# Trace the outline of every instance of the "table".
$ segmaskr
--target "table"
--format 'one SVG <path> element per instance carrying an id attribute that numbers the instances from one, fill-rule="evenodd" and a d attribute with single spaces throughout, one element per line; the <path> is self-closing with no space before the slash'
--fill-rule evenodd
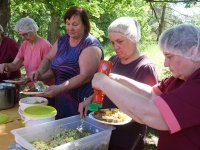
<path id="1" fill-rule="evenodd" d="M 22 126 L 21 122 L 21 118 L 18 112 L 19 105 L 17 103 L 15 106 L 9 109 L 1 110 L 0 109 L 0 113 L 1 113 L 5 114 L 9 116 L 9 118 L 5 123 L 1 124 L 0 125 L 0 150 L 5 150 L 14 142 L 15 142 L 14 136 L 10 131 L 14 129 L 21 128 Z"/>

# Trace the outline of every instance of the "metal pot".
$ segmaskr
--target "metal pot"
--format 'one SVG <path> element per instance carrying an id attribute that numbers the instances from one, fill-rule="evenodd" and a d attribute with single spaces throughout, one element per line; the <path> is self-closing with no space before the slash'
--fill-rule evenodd
<path id="1" fill-rule="evenodd" d="M 7 109 L 15 106 L 16 100 L 16 85 L 11 83 L 0 83 L 0 110 L 3 109 Z"/>

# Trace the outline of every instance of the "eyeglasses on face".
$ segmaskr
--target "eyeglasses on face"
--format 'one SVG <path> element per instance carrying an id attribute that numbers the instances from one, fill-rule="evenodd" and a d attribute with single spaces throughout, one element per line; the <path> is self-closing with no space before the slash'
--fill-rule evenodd
<path id="1" fill-rule="evenodd" d="M 28 33 L 23 33 L 25 34 L 19 34 L 20 36 L 27 37 L 28 35 Z"/>

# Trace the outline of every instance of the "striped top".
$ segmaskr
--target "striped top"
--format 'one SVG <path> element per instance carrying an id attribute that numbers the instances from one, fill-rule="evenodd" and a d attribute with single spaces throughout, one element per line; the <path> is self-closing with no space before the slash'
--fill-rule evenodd
<path id="1" fill-rule="evenodd" d="M 81 40 L 75 47 L 71 47 L 69 43 L 69 38 L 70 38 L 68 34 L 66 34 L 58 39 L 58 50 L 54 59 L 52 60 L 51 65 L 51 69 L 53 70 L 56 82 L 56 85 L 58 85 L 79 74 L 80 74 L 79 61 L 79 57 L 82 51 L 86 48 L 90 46 L 95 46 L 99 47 L 102 51 L 103 54 L 103 52 L 102 47 L 100 43 L 95 37 L 90 34 L 85 35 Z M 54 98 L 56 98 L 55 103 L 58 114 L 57 113 L 56 119 L 59 119 L 75 115 L 79 114 L 78 113 L 78 104 L 83 101 L 84 97 L 86 97 L 90 96 L 93 92 L 91 82 L 89 82 L 75 89 L 65 91 L 61 93 Z M 102 58 L 103 60 L 103 56 L 102 54 Z"/>

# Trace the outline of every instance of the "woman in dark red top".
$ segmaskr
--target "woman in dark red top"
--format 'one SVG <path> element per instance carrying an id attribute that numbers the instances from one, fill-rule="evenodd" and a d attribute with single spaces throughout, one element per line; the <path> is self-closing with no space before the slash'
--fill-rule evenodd
<path id="1" fill-rule="evenodd" d="M 13 62 L 13 59 L 14 61 L 16 55 L 17 55 L 19 48 L 18 44 L 12 39 L 6 36 L 3 35 L 4 31 L 2 26 L 0 24 L 0 64 L 5 63 L 9 63 Z M 6 74 L 7 73 L 0 74 L 0 82 L 2 82 L 4 80 L 19 78 L 21 77 L 21 74 L 20 69 L 14 72 L 10 72 Z M 19 85 L 15 85 L 17 86 L 17 90 L 19 91 L 20 90 L 20 86 Z M 17 100 L 19 100 L 19 92 L 18 91 L 17 97 Z"/>
<path id="2" fill-rule="evenodd" d="M 159 135 L 158 150 L 200 150 L 200 81 L 200 30 L 198 27 L 191 24 L 181 24 L 170 28 L 163 33 L 162 34 L 159 39 L 159 45 L 165 57 L 164 66 L 169 68 L 172 74 L 172 76 L 163 80 L 158 84 L 151 86 L 141 83 L 126 77 L 115 74 L 110 74 L 109 77 L 99 73 L 95 74 L 92 83 L 93 87 L 103 91 L 115 104 L 117 106 L 134 120 L 139 123 L 147 125 L 158 130 Z"/>
<path id="3" fill-rule="evenodd" d="M 130 17 L 121 17 L 112 22 L 108 28 L 108 32 L 109 38 L 117 55 L 112 56 L 109 61 L 113 62 L 113 67 L 111 72 L 114 73 L 125 76 L 138 81 L 152 86 L 157 83 L 157 76 L 154 65 L 148 58 L 140 53 L 138 49 L 136 44 L 140 39 L 140 27 L 138 22 L 134 19 Z M 139 134 L 143 134 L 143 139 L 140 140 L 135 149 L 136 150 L 141 150 L 144 148 L 145 142 L 146 129 L 147 129 L 146 125 L 143 125 L 133 121 L 124 125 L 116 125 L 115 127 L 116 129 L 112 131 L 109 148 L 109 150 L 130 150 L 134 142 Z M 103 101 L 103 108 L 118 108 L 106 95 Z M 87 104 L 93 100 L 93 95 L 84 102 L 79 105 L 79 112 L 82 113 L 82 108 L 86 107 Z"/>

